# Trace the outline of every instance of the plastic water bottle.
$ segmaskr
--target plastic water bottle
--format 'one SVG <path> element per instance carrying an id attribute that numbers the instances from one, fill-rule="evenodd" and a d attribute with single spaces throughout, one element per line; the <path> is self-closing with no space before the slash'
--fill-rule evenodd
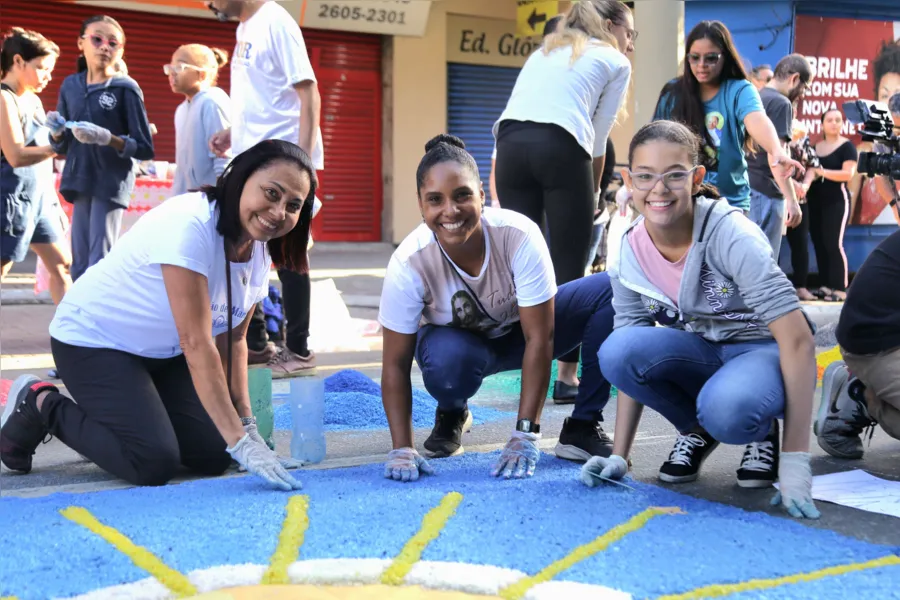
<path id="1" fill-rule="evenodd" d="M 320 463 L 326 455 L 326 442 L 324 428 L 324 412 L 325 394 L 324 379 L 320 377 L 298 377 L 290 380 L 290 391 L 288 399 L 291 408 L 292 422 L 291 457 L 309 463 Z"/>

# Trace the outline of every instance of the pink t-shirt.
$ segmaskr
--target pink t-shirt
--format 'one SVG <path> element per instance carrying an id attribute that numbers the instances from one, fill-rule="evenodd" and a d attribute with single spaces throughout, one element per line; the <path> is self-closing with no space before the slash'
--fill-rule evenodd
<path id="1" fill-rule="evenodd" d="M 647 279 L 677 305 L 679 288 L 688 252 L 678 261 L 673 263 L 667 260 L 658 250 L 651 239 L 642 219 L 629 233 L 629 242 L 635 254 L 637 260 Z"/>

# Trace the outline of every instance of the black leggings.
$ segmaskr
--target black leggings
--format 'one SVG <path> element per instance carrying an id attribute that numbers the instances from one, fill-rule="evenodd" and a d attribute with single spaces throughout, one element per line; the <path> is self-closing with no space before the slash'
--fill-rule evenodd
<path id="1" fill-rule="evenodd" d="M 50 432 L 71 448 L 110 473 L 134 485 L 162 485 L 174 477 L 180 465 L 204 475 L 219 475 L 232 464 L 225 442 L 199 400 L 184 355 L 168 359 L 148 359 L 120 351 L 73 346 L 51 338 L 51 348 L 57 370 L 75 402 L 59 393 L 51 392 L 42 403 L 41 416 Z"/>
<path id="2" fill-rule="evenodd" d="M 847 286 L 847 261 L 843 249 L 843 236 L 850 203 L 844 198 L 840 199 L 832 198 L 818 198 L 814 197 L 809 199 L 810 233 L 815 253 L 818 269 L 820 285 L 834 290 L 845 291 Z"/>
<path id="3" fill-rule="evenodd" d="M 583 277 L 589 254 L 595 207 L 592 160 L 571 134 L 557 125 L 515 122 L 506 127 L 502 123 L 497 143 L 496 186 L 501 206 L 522 213 L 539 225 L 545 213 L 549 234 L 549 247 L 558 286 Z M 578 362 L 581 350 L 577 348 L 559 359 L 564 362 Z"/>
<path id="4" fill-rule="evenodd" d="M 278 274 L 282 284 L 283 306 L 286 323 L 285 330 L 285 345 L 294 353 L 305 356 L 308 352 L 308 342 L 310 322 L 310 308 L 311 286 L 309 273 L 301 274 L 292 271 L 280 270 Z M 254 312 L 248 327 L 247 338 L 248 348 L 255 351 L 264 350 L 268 341 L 268 337 L 262 303 L 260 303 Z"/>
<path id="5" fill-rule="evenodd" d="M 787 229 L 787 239 L 791 254 L 792 277 L 795 287 L 800 288 L 806 288 L 809 272 L 809 240 L 810 224 L 809 207 L 808 203 L 801 204 L 802 222 L 796 227 Z"/>

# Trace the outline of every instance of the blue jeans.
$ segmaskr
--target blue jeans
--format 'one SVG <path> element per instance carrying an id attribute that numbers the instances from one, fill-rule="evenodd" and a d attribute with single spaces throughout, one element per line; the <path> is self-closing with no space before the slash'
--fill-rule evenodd
<path id="1" fill-rule="evenodd" d="M 445 326 L 427 325 L 419 329 L 415 356 L 427 391 L 437 400 L 441 410 L 461 410 L 466 407 L 468 399 L 476 394 L 485 377 L 498 373 L 522 368 L 525 342 L 521 326 L 517 324 L 513 330 L 498 338 L 489 339 L 470 331 Z M 557 358 L 579 346 L 583 347 L 581 380 L 572 416 L 583 420 L 602 420 L 602 411 L 609 399 L 610 385 L 602 375 L 597 359 L 598 349 L 612 330 L 614 311 L 612 305 L 612 290 L 607 273 L 601 273 L 560 285 L 555 300 L 555 320 L 553 356 Z"/>
<path id="2" fill-rule="evenodd" d="M 640 403 L 660 413 L 682 433 L 690 432 L 699 424 L 718 441 L 728 444 L 743 444 L 763 440 L 769 431 L 772 419 L 784 416 L 785 394 L 777 343 L 773 340 L 726 343 L 712 343 L 693 333 L 662 327 L 625 327 L 613 332 L 599 350 L 599 359 L 604 374 L 611 383 Z"/>
<path id="3" fill-rule="evenodd" d="M 751 202 L 749 218 L 760 227 L 768 239 L 773 250 L 775 261 L 778 261 L 781 247 L 785 220 L 785 200 L 781 198 L 773 198 L 751 189 Z"/>

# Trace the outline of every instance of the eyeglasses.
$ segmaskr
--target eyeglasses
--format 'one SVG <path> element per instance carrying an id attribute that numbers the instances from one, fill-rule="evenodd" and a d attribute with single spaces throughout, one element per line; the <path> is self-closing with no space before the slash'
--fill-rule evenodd
<path id="1" fill-rule="evenodd" d="M 718 63 L 722 57 L 722 53 L 715 52 L 702 55 L 695 53 L 689 53 L 687 56 L 689 63 L 695 65 L 703 63 L 704 64 L 714 65 Z"/>
<path id="2" fill-rule="evenodd" d="M 636 42 L 638 38 L 639 33 L 637 30 L 631 29 L 627 29 L 626 34 L 628 37 L 632 42 Z"/>
<path id="3" fill-rule="evenodd" d="M 204 71 L 205 69 L 196 66 L 183 63 L 179 63 L 177 64 L 171 64 L 163 65 L 163 72 L 167 75 L 175 74 L 179 74 L 183 73 L 187 69 L 191 69 L 197 71 Z"/>
<path id="4" fill-rule="evenodd" d="M 634 172 L 628 169 L 634 188 L 640 191 L 649 191 L 653 189 L 658 181 L 662 179 L 665 187 L 671 191 L 676 191 L 681 190 L 687 185 L 690 180 L 690 175 L 698 168 L 696 167 L 686 171 L 682 170 L 675 170 L 660 174 L 645 172 Z"/>
<path id="5" fill-rule="evenodd" d="M 82 36 L 82 39 L 89 39 L 94 48 L 98 49 L 106 45 L 112 50 L 115 51 L 124 44 L 115 37 L 107 38 L 98 34 L 95 34 L 90 36 Z"/>

